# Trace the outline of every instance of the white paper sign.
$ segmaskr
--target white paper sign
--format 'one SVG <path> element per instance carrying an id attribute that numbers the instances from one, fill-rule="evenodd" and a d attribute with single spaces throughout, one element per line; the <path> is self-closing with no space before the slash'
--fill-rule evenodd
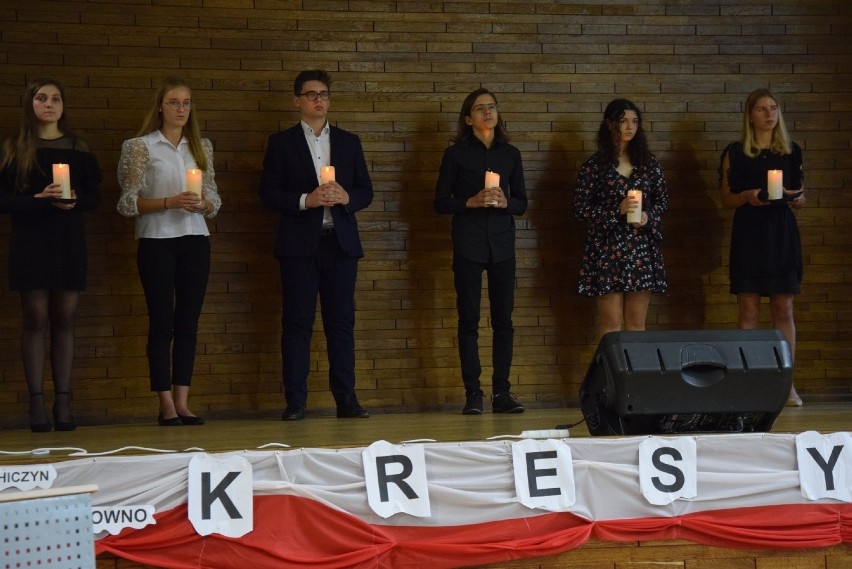
<path id="1" fill-rule="evenodd" d="M 640 491 L 648 502 L 654 505 L 667 505 L 679 499 L 691 499 L 697 497 L 697 446 L 694 437 L 685 437 L 669 438 L 651 437 L 643 441 L 639 446 Z"/>
<path id="2" fill-rule="evenodd" d="M 101 507 L 93 507 L 91 516 L 93 524 L 93 532 L 97 534 L 103 532 L 107 532 L 112 535 L 116 535 L 126 528 L 140 529 L 149 525 L 155 525 L 156 521 L 154 517 L 155 509 L 153 505 L 129 505 L 127 506 Z"/>
<path id="3" fill-rule="evenodd" d="M 188 468 L 188 516 L 198 535 L 209 535 L 215 533 L 234 538 L 242 537 L 253 529 L 253 477 L 251 464 L 240 456 L 216 457 L 206 454 L 198 454 L 190 460 Z"/>
<path id="4" fill-rule="evenodd" d="M 55 468 L 51 465 L 39 465 L 29 466 L 20 465 L 10 467 L 0 468 L 0 491 L 11 488 L 16 488 L 22 491 L 28 491 L 36 488 L 40 488 L 44 489 L 51 488 L 57 476 Z"/>
<path id="5" fill-rule="evenodd" d="M 550 439 L 544 440 L 535 440 L 529 439 L 512 444 L 513 465 L 516 494 L 519 502 L 529 508 L 551 511 L 567 511 L 576 501 L 571 451 L 569 446 L 560 441 Z"/>
<path id="6" fill-rule="evenodd" d="M 376 514 L 384 518 L 388 518 L 397 513 L 404 513 L 417 517 L 431 517 L 431 511 L 426 470 L 425 453 L 423 445 L 393 445 L 385 441 L 377 441 L 362 452 L 362 457 L 369 505 Z"/>
<path id="7" fill-rule="evenodd" d="M 807 431 L 796 436 L 796 450 L 802 495 L 806 498 L 812 500 L 831 498 L 846 502 L 852 502 L 852 433 L 842 432 L 823 435 L 815 431 Z"/>

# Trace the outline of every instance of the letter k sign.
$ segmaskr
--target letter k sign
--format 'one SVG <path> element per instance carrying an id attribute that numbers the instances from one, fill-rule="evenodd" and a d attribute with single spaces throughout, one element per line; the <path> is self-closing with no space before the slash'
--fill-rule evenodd
<path id="1" fill-rule="evenodd" d="M 188 468 L 188 516 L 198 535 L 207 535 L 217 533 L 227 537 L 239 538 L 253 530 L 253 476 L 251 464 L 243 458 L 238 456 L 215 457 L 207 454 L 198 454 L 191 459 Z"/>

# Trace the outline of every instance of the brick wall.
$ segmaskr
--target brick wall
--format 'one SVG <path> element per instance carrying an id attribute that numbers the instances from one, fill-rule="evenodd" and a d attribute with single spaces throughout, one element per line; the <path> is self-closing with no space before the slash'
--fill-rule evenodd
<path id="1" fill-rule="evenodd" d="M 147 386 L 145 305 L 136 273 L 133 222 L 114 212 L 118 189 L 114 174 L 122 140 L 136 134 L 156 82 L 166 74 L 182 74 L 194 85 L 194 107 L 215 147 L 215 165 L 224 208 L 212 224 L 213 269 L 202 318 L 193 395 L 194 411 L 213 416 L 272 416 L 281 410 L 278 276 L 271 250 L 276 217 L 259 206 L 256 191 L 267 135 L 297 121 L 291 101 L 292 78 L 303 68 L 324 67 L 334 74 L 333 123 L 361 135 L 376 192 L 373 205 L 359 216 L 366 250 L 358 275 L 357 362 L 360 399 L 372 410 L 457 410 L 463 400 L 455 344 L 455 315 L 450 264 L 449 217 L 433 214 L 431 205 L 438 164 L 453 132 L 462 97 L 482 85 L 496 91 L 514 143 L 523 151 L 530 199 L 529 212 L 520 220 L 515 362 L 512 380 L 522 400 L 531 405 L 572 405 L 595 345 L 593 305 L 573 292 L 585 228 L 573 220 L 571 206 L 576 169 L 592 149 L 603 108 L 613 97 L 629 97 L 642 107 L 651 147 L 663 164 L 671 196 L 665 252 L 671 292 L 653 299 L 647 324 L 654 329 L 734 328 L 737 305 L 727 291 L 727 248 L 732 212 L 719 207 L 716 169 L 721 148 L 738 137 L 742 104 L 749 90 L 768 86 L 781 96 L 788 126 L 805 152 L 808 205 L 798 215 L 804 243 L 805 283 L 796 304 L 798 335 L 796 382 L 806 401 L 849 399 L 852 364 L 850 293 L 852 160 L 849 156 L 852 121 L 852 14 L 847 1 L 754 0 L 732 3 L 712 0 L 577 2 L 516 1 L 202 0 L 70 1 L 4 0 L 0 14 L 0 135 L 9 136 L 17 127 L 25 84 L 38 75 L 54 76 L 66 83 L 68 119 L 93 147 L 105 173 L 103 208 L 90 217 L 90 288 L 80 297 L 74 388 L 78 418 L 91 423 L 152 419 L 155 401 Z M 20 305 L 6 285 L 0 291 L 0 426 L 25 425 L 26 391 L 19 354 Z M 322 333 L 314 336 L 311 408 L 330 407 Z M 483 360 L 489 362 L 490 334 L 482 328 Z M 8 217 L 0 218 L 0 237 L 8 236 Z"/>

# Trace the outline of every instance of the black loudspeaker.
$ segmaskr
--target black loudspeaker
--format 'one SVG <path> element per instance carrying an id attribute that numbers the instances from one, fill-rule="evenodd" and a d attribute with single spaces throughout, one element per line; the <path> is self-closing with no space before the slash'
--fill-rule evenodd
<path id="1" fill-rule="evenodd" d="M 721 330 L 614 332 L 603 335 L 584 379 L 580 392 L 580 405 L 590 433 L 595 435 L 663 434 L 690 432 L 768 432 L 786 403 L 792 383 L 793 364 L 789 345 L 779 330 Z"/>

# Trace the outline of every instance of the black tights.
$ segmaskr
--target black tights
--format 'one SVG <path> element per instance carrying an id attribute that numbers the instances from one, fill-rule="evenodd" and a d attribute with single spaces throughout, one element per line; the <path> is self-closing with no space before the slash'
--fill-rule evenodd
<path id="1" fill-rule="evenodd" d="M 50 359 L 56 400 L 55 405 L 56 420 L 68 422 L 72 420 L 70 402 L 70 388 L 74 349 L 74 322 L 80 291 L 52 291 L 40 289 L 21 292 L 22 316 L 21 348 L 25 375 L 30 394 L 38 394 L 43 392 L 46 346 L 45 337 L 49 326 L 50 334 Z M 30 406 L 30 420 L 32 424 L 47 422 L 43 397 L 31 397 Z"/>

